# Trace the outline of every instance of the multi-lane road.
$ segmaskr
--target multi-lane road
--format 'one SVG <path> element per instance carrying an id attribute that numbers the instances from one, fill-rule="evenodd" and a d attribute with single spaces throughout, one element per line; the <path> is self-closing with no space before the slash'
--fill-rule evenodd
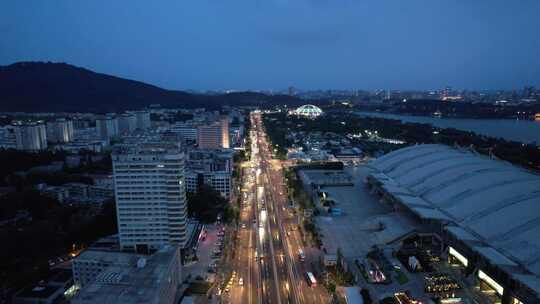
<path id="1" fill-rule="evenodd" d="M 250 132 L 252 156 L 248 166 L 243 166 L 242 209 L 240 215 L 240 227 L 238 231 L 233 267 L 235 269 L 233 283 L 228 295 L 223 298 L 227 303 L 270 303 L 275 304 L 298 303 L 328 303 L 330 298 L 321 285 L 308 283 L 306 276 L 308 271 L 316 273 L 313 268 L 319 261 L 318 251 L 304 246 L 298 228 L 298 219 L 289 205 L 280 162 L 272 158 L 271 148 L 266 139 L 260 114 L 254 113 L 250 116 L 252 128 Z M 305 258 L 300 259 L 299 251 L 304 252 Z"/>

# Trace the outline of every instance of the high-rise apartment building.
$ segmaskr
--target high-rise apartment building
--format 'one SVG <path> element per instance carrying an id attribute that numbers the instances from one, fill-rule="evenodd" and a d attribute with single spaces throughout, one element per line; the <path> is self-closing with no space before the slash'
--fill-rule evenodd
<path id="1" fill-rule="evenodd" d="M 138 129 L 145 130 L 151 128 L 150 112 L 146 111 L 137 111 L 135 112 L 136 118 L 136 128 Z"/>
<path id="2" fill-rule="evenodd" d="M 199 126 L 197 135 L 198 139 L 198 147 L 202 149 L 217 149 L 222 148 L 222 126 L 221 122 L 215 122 L 213 123 Z"/>
<path id="3" fill-rule="evenodd" d="M 219 120 L 215 122 L 208 124 L 199 125 L 197 132 L 197 137 L 198 147 L 202 149 L 219 149 L 223 148 L 227 149 L 230 147 L 229 136 L 229 123 L 228 116 L 221 116 Z"/>
<path id="4" fill-rule="evenodd" d="M 15 125 L 15 131 L 16 145 L 17 149 L 21 150 L 34 151 L 38 151 L 43 150 L 47 148 L 47 139 L 46 128 L 44 124 L 40 123 L 24 123 Z"/>
<path id="5" fill-rule="evenodd" d="M 118 122 L 117 118 L 110 116 L 105 116 L 103 117 L 99 117 L 96 121 L 96 131 L 99 138 L 104 140 L 108 140 L 116 136 L 118 136 L 119 133 Z"/>
<path id="6" fill-rule="evenodd" d="M 182 248 L 186 242 L 187 205 L 185 191 L 184 156 L 179 146 L 169 143 L 147 143 L 141 145 L 125 147 L 118 147 L 113 154 L 113 166 L 115 185 L 115 192 L 120 245 L 123 250 L 131 250 L 139 252 L 150 252 L 168 244 L 177 244 Z"/>
<path id="7" fill-rule="evenodd" d="M 119 131 L 122 134 L 129 134 L 134 131 L 137 127 L 137 118 L 135 114 L 129 113 L 125 113 L 121 115 L 120 115 L 118 119 Z"/>
<path id="8" fill-rule="evenodd" d="M 74 136 L 74 132 L 73 121 L 64 119 L 65 118 L 61 118 L 47 123 L 47 140 L 52 143 L 67 143 L 73 141 Z"/>

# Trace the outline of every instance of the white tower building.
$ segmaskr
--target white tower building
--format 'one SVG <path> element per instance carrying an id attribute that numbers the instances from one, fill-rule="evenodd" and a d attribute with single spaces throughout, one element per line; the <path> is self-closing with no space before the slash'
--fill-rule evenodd
<path id="1" fill-rule="evenodd" d="M 186 244 L 187 203 L 185 194 L 184 155 L 178 146 L 170 143 L 147 143 L 133 147 L 118 147 L 113 154 L 113 168 L 114 174 L 117 215 L 120 243 L 121 249 L 142 252 L 150 252 L 156 250 L 163 245 L 176 244 L 182 247 Z"/>

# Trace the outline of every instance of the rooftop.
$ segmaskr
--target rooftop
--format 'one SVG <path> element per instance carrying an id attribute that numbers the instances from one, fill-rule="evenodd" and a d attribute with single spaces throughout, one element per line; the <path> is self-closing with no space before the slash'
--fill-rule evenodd
<path id="1" fill-rule="evenodd" d="M 503 267 L 520 265 L 526 275 L 534 275 L 538 281 L 540 277 L 540 193 L 540 176 L 534 173 L 508 163 L 475 153 L 469 150 L 440 145 L 417 145 L 395 151 L 377 159 L 369 165 L 375 170 L 371 177 L 378 181 L 383 189 L 422 218 L 436 219 L 448 223 L 447 230 L 465 241 L 474 241 L 483 245 L 474 249 L 495 265 Z"/>
<path id="2" fill-rule="evenodd" d="M 113 266 L 109 267 L 99 274 L 95 282 L 82 289 L 72 303 L 155 303 L 159 297 L 163 284 L 171 284 L 178 281 L 178 278 L 175 279 L 171 278 L 171 267 L 175 260 L 179 258 L 178 247 L 167 247 L 149 256 L 141 256 L 134 254 L 105 252 L 94 250 L 88 250 L 86 255 L 81 254 L 86 258 L 108 259 L 108 255 L 119 261 Z M 145 258 L 146 263 L 140 264 L 140 258 Z M 129 262 L 124 265 L 122 261 Z"/>

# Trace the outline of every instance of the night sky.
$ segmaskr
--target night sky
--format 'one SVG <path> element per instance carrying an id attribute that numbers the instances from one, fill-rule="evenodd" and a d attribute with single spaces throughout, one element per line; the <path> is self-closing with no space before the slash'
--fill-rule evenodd
<path id="1" fill-rule="evenodd" d="M 222 89 L 283 89 L 290 86 L 306 89 L 436 89 L 446 86 L 469 89 L 520 89 L 526 85 L 540 86 L 540 1 L 536 0 L 368 0 L 239 0 L 107 1 L 96 0 L 0 1 L 0 66 L 19 61 L 46 61 L 65 62 L 105 73 L 146 82 L 171 89 L 194 89 L 199 90 Z"/>

